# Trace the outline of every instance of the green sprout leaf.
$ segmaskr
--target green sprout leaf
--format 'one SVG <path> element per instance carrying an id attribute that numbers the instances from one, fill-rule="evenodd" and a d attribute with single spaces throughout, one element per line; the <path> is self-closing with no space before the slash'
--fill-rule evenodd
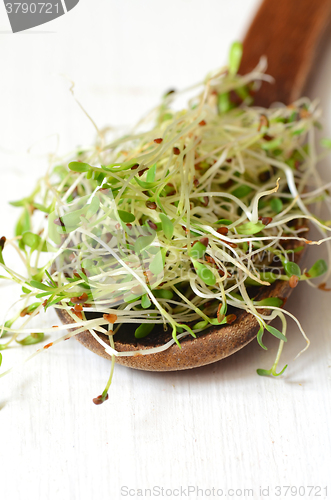
<path id="1" fill-rule="evenodd" d="M 159 216 L 161 220 L 162 225 L 162 229 L 167 239 L 171 240 L 174 232 L 174 226 L 170 219 L 164 214 L 160 212 Z"/>
<path id="2" fill-rule="evenodd" d="M 91 169 L 91 166 L 89 164 L 81 162 L 73 161 L 75 162 L 70 162 L 68 166 L 71 171 L 80 173 L 87 172 Z"/>
<path id="3" fill-rule="evenodd" d="M 301 276 L 301 271 L 299 266 L 294 262 L 286 262 L 284 266 L 284 269 L 287 275 L 288 276 L 290 277 L 294 275 L 300 278 Z"/>
<path id="4" fill-rule="evenodd" d="M 205 265 L 200 263 L 193 259 L 192 260 L 192 261 L 198 276 L 203 281 L 208 285 L 211 286 L 215 285 L 216 281 L 216 278 L 212 271 Z"/>
<path id="5" fill-rule="evenodd" d="M 138 254 L 140 253 L 146 248 L 154 241 L 156 233 L 152 234 L 154 235 L 146 236 L 140 236 L 135 242 L 134 247 L 134 251 Z"/>
<path id="6" fill-rule="evenodd" d="M 120 210 L 118 210 L 118 214 L 121 220 L 126 223 L 130 223 L 134 221 L 135 221 L 135 216 L 131 213 L 126 211 Z"/>
<path id="7" fill-rule="evenodd" d="M 243 51 L 243 47 L 241 42 L 234 42 L 231 46 L 230 50 L 229 59 L 229 74 L 233 76 L 237 74 L 241 62 Z"/>
<path id="8" fill-rule="evenodd" d="M 15 201 L 9 202 L 10 205 L 16 207 L 22 207 L 26 206 L 26 205 L 28 201 L 25 197 L 24 199 Z"/>
<path id="9" fill-rule="evenodd" d="M 205 328 L 209 324 L 208 321 L 204 321 L 206 320 L 202 321 L 201 321 L 197 323 L 193 326 L 193 330 L 196 330 Z"/>
<path id="10" fill-rule="evenodd" d="M 260 274 L 260 278 L 264 281 L 266 281 L 272 284 L 273 283 L 278 279 L 278 275 L 272 272 L 264 272 Z M 245 282 L 247 285 L 254 286 L 261 286 L 261 284 L 249 277 L 248 276 L 245 280 Z"/>
<path id="11" fill-rule="evenodd" d="M 28 231 L 22 234 L 22 243 L 27 246 L 34 250 L 40 245 L 41 241 L 41 237 L 38 235 Z"/>
<path id="12" fill-rule="evenodd" d="M 75 229 L 80 226 L 81 220 L 81 216 L 85 215 L 88 209 L 88 206 L 85 206 L 85 207 L 69 212 L 63 215 L 60 219 L 62 222 L 63 226 L 58 226 L 57 224 L 57 230 L 61 230 L 61 232 L 69 232 Z"/>
<path id="13" fill-rule="evenodd" d="M 264 299 L 255 303 L 256 305 L 261 306 L 268 306 L 277 307 L 281 307 L 283 303 L 283 300 L 277 297 L 270 297 L 265 299 Z"/>
<path id="14" fill-rule="evenodd" d="M 285 342 L 287 342 L 287 338 L 277 329 L 267 324 L 266 324 L 265 328 L 273 335 L 279 339 Z"/>
<path id="15" fill-rule="evenodd" d="M 256 371 L 258 375 L 263 376 L 267 376 L 271 375 L 271 369 L 269 370 L 261 369 L 257 369 Z"/>
<path id="16" fill-rule="evenodd" d="M 165 257 L 166 249 L 162 248 L 156 254 L 149 266 L 149 270 L 155 275 L 157 275 L 163 272 L 165 263 Z"/>
<path id="17" fill-rule="evenodd" d="M 38 210 L 45 213 L 49 214 L 51 210 L 51 208 L 49 207 L 45 207 L 45 206 L 35 202 L 33 202 L 33 207 Z"/>
<path id="18" fill-rule="evenodd" d="M 146 177 L 146 181 L 152 183 L 155 181 L 156 171 L 156 162 L 148 171 Z"/>
<path id="19" fill-rule="evenodd" d="M 281 199 L 274 197 L 276 198 L 272 198 L 270 202 L 270 206 L 275 213 L 278 214 L 283 211 L 283 203 L 281 200 Z"/>
<path id="20" fill-rule="evenodd" d="M 227 304 L 225 301 L 222 305 L 221 310 L 220 308 L 220 313 L 219 313 L 221 317 L 226 315 L 227 311 Z"/>
<path id="21" fill-rule="evenodd" d="M 142 323 L 135 331 L 135 337 L 139 339 L 142 338 L 146 337 L 153 329 L 155 325 L 156 324 L 150 323 Z"/>
<path id="22" fill-rule="evenodd" d="M 238 234 L 247 235 L 252 235 L 260 232 L 265 226 L 262 222 L 252 223 L 253 222 L 249 222 L 236 227 Z"/>
<path id="23" fill-rule="evenodd" d="M 279 137 L 269 141 L 264 141 L 261 145 L 262 149 L 269 151 L 278 148 L 282 142 L 282 138 L 280 137 Z"/>
<path id="24" fill-rule="evenodd" d="M 206 250 L 207 249 L 205 245 L 199 241 L 194 244 L 189 253 L 188 253 L 190 257 L 196 260 L 201 259 L 204 257 Z"/>
<path id="25" fill-rule="evenodd" d="M 146 294 L 144 294 L 141 299 L 141 304 L 144 309 L 148 309 L 151 305 L 152 304 L 150 300 L 148 295 Z"/>
<path id="26" fill-rule="evenodd" d="M 41 342 L 44 338 L 44 333 L 40 332 L 38 333 L 33 333 L 30 335 L 19 341 L 20 340 L 16 340 L 16 342 L 20 344 L 25 346 L 28 345 L 32 345 Z"/>
<path id="27" fill-rule="evenodd" d="M 237 87 L 235 91 L 238 96 L 244 101 L 246 100 L 246 104 L 248 104 L 248 105 L 253 103 L 253 100 L 251 96 L 250 95 L 248 86 L 246 85 L 247 86 Z"/>
<path id="28" fill-rule="evenodd" d="M 214 224 L 227 226 L 232 224 L 232 221 L 227 219 L 220 219 Z"/>
<path id="29" fill-rule="evenodd" d="M 92 216 L 96 214 L 99 209 L 100 205 L 100 199 L 96 196 L 94 196 L 91 201 L 90 204 L 87 205 L 86 209 L 85 218 L 89 220 Z"/>
<path id="30" fill-rule="evenodd" d="M 263 324 L 261 324 L 257 336 L 257 340 L 260 346 L 265 350 L 267 350 L 267 347 L 264 345 L 262 340 L 264 332 L 264 328 Z"/>
<path id="31" fill-rule="evenodd" d="M 330 139 L 325 138 L 321 139 L 320 143 L 322 147 L 326 148 L 330 148 L 331 150 L 331 139 Z"/>
<path id="32" fill-rule="evenodd" d="M 300 135 L 305 132 L 306 129 L 304 128 L 300 128 L 298 129 L 297 129 L 293 131 L 292 130 L 292 135 Z"/>
<path id="33" fill-rule="evenodd" d="M 25 284 L 32 286 L 30 287 L 36 288 L 42 290 L 51 292 L 53 289 L 50 287 L 40 282 L 35 280 L 31 280 L 31 282 Z"/>
<path id="34" fill-rule="evenodd" d="M 214 326 L 218 326 L 224 324 L 228 323 L 227 322 L 227 320 L 225 316 L 219 323 L 218 318 L 211 318 L 210 320 L 210 324 Z"/>
<path id="35" fill-rule="evenodd" d="M 226 113 L 227 112 L 233 108 L 234 106 L 230 99 L 229 93 L 222 93 L 218 95 L 218 109 L 220 114 Z"/>
<path id="36" fill-rule="evenodd" d="M 303 246 L 299 246 L 297 247 L 292 250 L 288 250 L 287 252 L 289 253 L 293 252 L 294 253 L 298 253 L 302 251 L 302 249 L 303 251 L 305 247 Z"/>
<path id="37" fill-rule="evenodd" d="M 231 194 L 236 197 L 240 199 L 243 198 L 252 192 L 252 188 L 251 187 L 244 184 L 240 185 L 242 186 L 239 186 L 232 191 Z"/>
<path id="38" fill-rule="evenodd" d="M 153 294 L 156 298 L 160 298 L 170 300 L 173 298 L 173 292 L 170 290 L 153 290 Z"/>
<path id="39" fill-rule="evenodd" d="M 38 308 L 41 304 L 40 302 L 36 302 L 31 304 L 25 309 L 26 313 L 30 314 Z"/>
<path id="40" fill-rule="evenodd" d="M 5 238 L 0 238 L 0 278 L 17 283 L 20 304 L 15 312 L 14 321 L 22 323 L 25 333 L 7 323 L 2 329 L 8 340 L 3 340 L 2 349 L 8 349 L 17 341 L 24 346 L 43 340 L 43 333 L 28 334 L 41 328 L 26 329 L 27 316 L 55 306 L 75 309 L 78 320 L 82 309 L 82 329 L 87 329 L 91 322 L 104 323 L 93 318 L 114 309 L 118 311 L 120 323 L 138 321 L 134 328 L 136 341 L 149 335 L 153 337 L 163 321 L 179 347 L 180 332 L 194 336 L 197 331 L 222 330 L 222 325 L 241 324 L 241 319 L 231 312 L 234 303 L 244 310 L 254 306 L 257 319 L 255 331 L 259 345 L 266 351 L 265 342 L 276 343 L 270 336 L 277 337 L 279 345 L 275 363 L 270 370 L 258 370 L 260 374 L 278 376 L 277 367 L 286 338 L 286 319 L 282 311 L 283 299 L 270 293 L 262 294 L 271 283 L 296 285 L 298 280 L 326 280 L 327 262 L 319 259 L 308 272 L 302 273 L 292 254 L 302 248 L 300 222 L 312 203 L 330 203 L 328 186 L 315 180 L 315 158 L 313 142 L 305 139 L 315 125 L 320 112 L 307 101 L 277 108 L 276 112 L 250 106 L 257 86 L 254 73 L 241 77 L 242 44 L 235 41 L 229 52 L 228 68 L 208 75 L 195 95 L 190 87 L 186 107 L 174 105 L 171 93 L 162 100 L 150 125 L 142 121 L 126 135 L 111 138 L 74 151 L 70 158 L 47 170 L 32 193 L 11 204 L 18 209 L 17 237 L 9 239 L 4 252 L 5 266 L 2 253 Z M 25 269 L 16 268 L 9 252 L 16 249 Z M 292 193 L 297 182 L 299 193 L 305 193 L 299 205 L 294 203 Z M 322 227 L 331 228 L 331 222 L 312 215 L 311 219 Z M 282 325 L 275 328 L 265 324 L 277 315 Z M 107 398 L 109 383 L 97 401 L 102 402 Z M 326 139 L 321 143 L 331 151 L 331 139 Z M 320 289 L 327 291 L 326 284 L 321 282 Z M 227 234 L 234 239 L 226 244 Z M 321 244 L 326 238 L 322 236 L 316 243 Z M 269 308 L 272 316 L 262 314 Z M 112 331 L 108 340 L 113 345 Z M 40 254 L 47 248 L 48 254 Z"/>
<path id="41" fill-rule="evenodd" d="M 106 166 L 102 165 L 103 170 L 116 173 L 122 171 L 129 170 L 136 165 L 140 166 L 139 165 L 138 162 L 136 158 L 134 158 L 122 163 L 113 163 Z"/>
<path id="42" fill-rule="evenodd" d="M 58 218 L 57 213 L 53 212 L 49 214 L 48 221 L 48 233 L 49 237 L 56 245 L 60 245 L 61 243 L 61 237 L 57 230 L 58 226 L 53 222 Z"/>
<path id="43" fill-rule="evenodd" d="M 282 375 L 286 369 L 288 365 L 285 365 L 281 372 L 277 373 L 276 370 L 276 366 L 272 365 L 274 366 L 269 370 L 262 369 L 258 369 L 256 370 L 258 375 L 263 376 L 268 376 L 272 375 L 276 377 Z"/>
<path id="44" fill-rule="evenodd" d="M 307 273 L 310 278 L 315 278 L 320 276 L 327 272 L 328 268 L 327 264 L 324 259 L 320 259 L 309 269 L 308 273 Z"/>
<path id="45" fill-rule="evenodd" d="M 26 209 L 24 209 L 21 216 L 18 221 L 15 230 L 15 236 L 19 236 L 23 234 L 22 233 L 30 230 L 31 226 L 29 211 Z"/>
<path id="46" fill-rule="evenodd" d="M 3 251 L 2 247 L 0 245 L 0 264 L 4 264 L 3 265 L 5 264 L 4 261 L 2 253 Z"/>

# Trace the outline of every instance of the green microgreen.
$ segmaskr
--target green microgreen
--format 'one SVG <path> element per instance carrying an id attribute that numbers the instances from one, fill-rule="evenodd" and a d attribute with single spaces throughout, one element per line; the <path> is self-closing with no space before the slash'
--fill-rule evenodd
<path id="1" fill-rule="evenodd" d="M 159 215 L 162 225 L 162 229 L 167 239 L 171 240 L 174 232 L 174 226 L 172 222 L 165 214 L 161 213 Z"/>
<path id="2" fill-rule="evenodd" d="M 98 405 L 107 399 L 116 357 L 116 334 L 130 324 L 135 324 L 133 337 L 140 339 L 135 354 L 141 354 L 140 344 L 153 331 L 168 330 L 171 339 L 168 344 L 180 346 L 181 337 L 216 326 L 222 328 L 236 320 L 236 314 L 230 311 L 244 310 L 252 314 L 258 323 L 257 341 L 264 350 L 263 335 L 268 332 L 280 341 L 276 361 L 270 370 L 258 370 L 261 375 L 279 375 L 276 370 L 286 333 L 282 297 L 251 300 L 252 293 L 279 280 L 295 286 L 297 282 L 316 278 L 327 273 L 328 264 L 320 258 L 306 273 L 294 262 L 292 253 L 300 252 L 309 241 L 302 230 L 303 216 L 321 232 L 323 241 L 329 240 L 330 224 L 311 213 L 313 202 L 329 203 L 330 197 L 315 173 L 317 159 L 311 132 L 319 116 L 319 108 L 307 100 L 292 105 L 262 109 L 249 106 L 257 81 L 264 78 L 261 64 L 250 75 L 238 76 L 242 52 L 242 44 L 236 43 L 231 46 L 228 66 L 207 76 L 195 97 L 191 97 L 185 109 L 181 108 L 175 92 L 165 96 L 158 109 L 137 126 L 131 134 L 120 138 L 111 136 L 111 132 L 100 133 L 94 146 L 78 149 L 75 154 L 55 159 L 54 167 L 38 183 L 32 194 L 11 204 L 21 210 L 13 238 L 0 240 L 0 263 L 2 279 L 11 280 L 19 286 L 19 312 L 3 324 L 2 333 L 10 339 L 0 346 L 5 350 L 13 339 L 22 346 L 41 342 L 44 334 L 30 329 L 21 336 L 31 318 L 51 307 L 67 311 L 78 331 L 89 330 L 112 357 L 111 373 L 104 392 L 93 401 Z M 14 247 L 26 268 L 24 276 L 7 264 L 7 254 Z M 274 319 L 278 315 L 284 323 L 281 331 L 268 324 L 266 318 Z M 105 332 L 105 320 L 108 327 L 109 348 L 97 334 Z M 163 345 L 144 350 L 144 355 L 163 351 Z M 321 144 L 328 149 L 331 143 L 327 138 Z"/>
<path id="3" fill-rule="evenodd" d="M 284 269 L 287 275 L 287 276 L 291 277 L 292 276 L 296 276 L 300 278 L 301 276 L 301 270 L 299 266 L 294 262 L 289 261 L 291 262 L 286 262 L 284 265 Z"/>
<path id="4" fill-rule="evenodd" d="M 306 274 L 307 276 L 311 278 L 315 278 L 321 276 L 327 272 L 328 268 L 327 264 L 324 259 L 319 259 L 308 271 Z"/>
<path id="5" fill-rule="evenodd" d="M 239 42 L 234 42 L 231 46 L 230 50 L 229 59 L 229 74 L 233 76 L 237 74 L 240 64 L 242 58 L 243 48 L 242 44 Z"/>
<path id="6" fill-rule="evenodd" d="M 74 161 L 69 163 L 68 166 L 71 171 L 79 173 L 88 172 L 91 168 L 91 166 L 86 163 Z"/>
<path id="7" fill-rule="evenodd" d="M 153 329 L 155 326 L 155 324 L 147 323 L 142 323 L 135 331 L 135 337 L 139 339 L 142 338 L 143 338 L 150 334 Z"/>
<path id="8" fill-rule="evenodd" d="M 283 209 L 283 203 L 281 199 L 279 198 L 272 198 L 270 201 L 270 206 L 273 211 L 277 214 L 279 214 Z"/>
<path id="9" fill-rule="evenodd" d="M 32 345 L 41 342 L 44 338 L 44 333 L 40 332 L 36 332 L 29 335 L 23 339 L 21 340 L 17 340 L 16 338 L 16 342 L 24 346 L 25 345 Z"/>
<path id="10" fill-rule="evenodd" d="M 262 229 L 264 229 L 265 225 L 260 222 L 255 223 L 249 222 L 246 223 L 236 227 L 238 234 L 247 235 L 253 235 L 257 233 L 261 232 Z"/>

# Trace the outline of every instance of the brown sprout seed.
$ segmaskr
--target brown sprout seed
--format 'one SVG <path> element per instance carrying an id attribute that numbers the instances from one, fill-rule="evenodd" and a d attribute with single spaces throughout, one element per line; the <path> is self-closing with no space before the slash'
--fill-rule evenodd
<path id="1" fill-rule="evenodd" d="M 156 203 L 154 202 L 148 201 L 147 200 L 146 205 L 147 208 L 155 210 L 157 207 Z"/>

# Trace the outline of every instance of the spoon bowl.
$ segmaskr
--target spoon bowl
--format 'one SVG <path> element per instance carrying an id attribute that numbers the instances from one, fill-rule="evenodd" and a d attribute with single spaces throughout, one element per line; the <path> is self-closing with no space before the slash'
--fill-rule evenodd
<path id="1" fill-rule="evenodd" d="M 135 339 L 134 332 L 136 325 L 127 325 L 125 331 L 123 327 L 114 337 L 115 348 L 119 353 L 131 351 L 133 355 L 127 356 L 116 356 L 116 363 L 137 369 L 148 371 L 175 371 L 199 367 L 216 362 L 234 353 L 245 346 L 256 337 L 260 326 L 254 316 L 243 310 L 234 309 L 237 319 L 230 325 L 225 325 L 221 327 L 213 326 L 207 330 L 196 334 L 198 338 L 188 336 L 180 340 L 181 348 L 175 343 L 165 350 L 154 354 L 134 354 L 138 350 L 146 350 L 163 345 L 171 339 L 171 331 L 164 332 L 163 328 L 156 329 L 144 339 Z M 286 281 L 277 281 L 269 287 L 262 287 L 256 296 L 256 300 L 261 300 L 270 297 L 278 297 L 284 299 L 284 304 L 292 290 Z M 88 331 L 76 335 L 77 340 L 92 352 L 110 360 L 111 357 L 100 344 Z M 57 309 L 57 313 L 64 324 L 72 323 L 72 319 L 66 311 Z M 302 259 L 304 250 L 294 254 L 296 263 Z M 101 339 L 109 345 L 109 338 L 105 335 L 98 333 Z M 270 310 L 264 310 L 262 314 L 269 314 Z"/>

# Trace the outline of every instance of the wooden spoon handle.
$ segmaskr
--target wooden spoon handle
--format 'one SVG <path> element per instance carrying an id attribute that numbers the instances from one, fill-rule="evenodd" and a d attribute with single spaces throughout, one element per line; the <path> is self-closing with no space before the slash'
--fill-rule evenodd
<path id="1" fill-rule="evenodd" d="M 267 73 L 276 79 L 274 84 L 264 82 L 256 95 L 255 104 L 267 107 L 276 101 L 288 104 L 299 98 L 304 90 L 313 67 L 321 43 L 327 30 L 331 16 L 331 0 L 264 0 L 259 9 L 247 33 L 243 43 L 243 58 L 239 73 L 244 74 L 255 68 L 262 54 L 266 56 L 268 61 Z"/>

